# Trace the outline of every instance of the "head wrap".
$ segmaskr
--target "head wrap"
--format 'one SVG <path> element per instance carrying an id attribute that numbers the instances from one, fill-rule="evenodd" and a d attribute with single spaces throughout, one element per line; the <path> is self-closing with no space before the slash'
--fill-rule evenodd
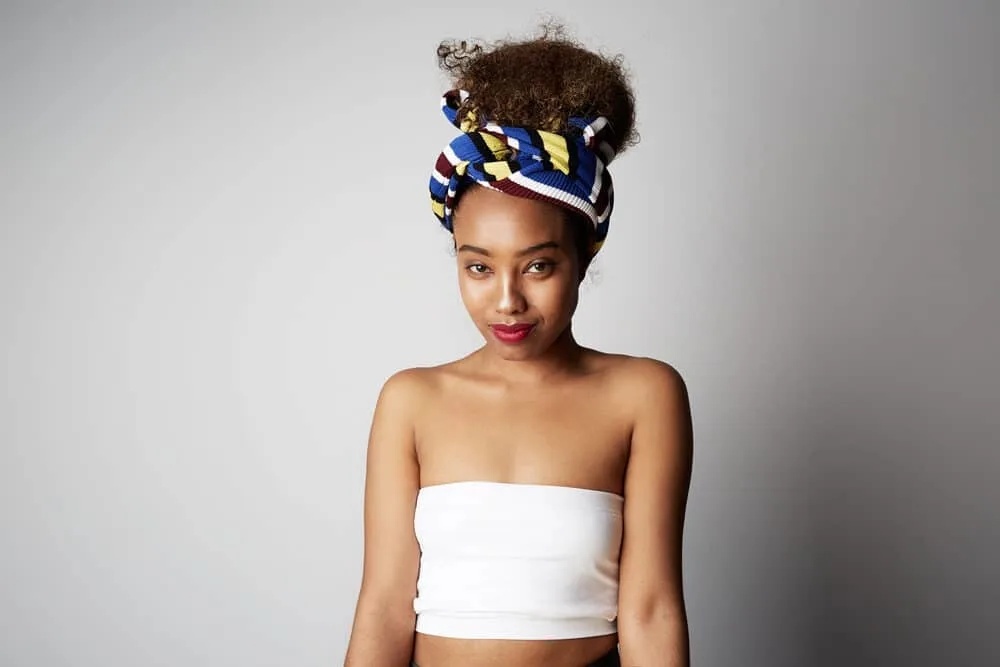
<path id="1" fill-rule="evenodd" d="M 465 183 L 476 182 L 486 187 L 516 196 L 547 201 L 574 211 L 591 221 L 595 230 L 592 254 L 599 250 L 607 235 L 613 203 L 612 178 L 606 168 L 616 155 L 609 141 L 611 130 L 607 118 L 600 116 L 591 118 L 569 117 L 570 129 L 564 133 L 554 133 L 522 126 L 497 124 L 470 112 L 459 118 L 459 106 L 470 96 L 466 90 L 451 90 L 442 97 L 442 110 L 447 119 L 463 132 L 446 146 L 437 159 L 430 181 L 431 206 L 434 214 L 449 232 L 453 232 L 453 214 L 456 197 Z"/>

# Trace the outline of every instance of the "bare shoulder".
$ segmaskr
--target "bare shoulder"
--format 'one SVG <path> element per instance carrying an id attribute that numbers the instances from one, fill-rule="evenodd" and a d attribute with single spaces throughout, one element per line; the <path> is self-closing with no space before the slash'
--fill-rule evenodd
<path id="1" fill-rule="evenodd" d="M 439 367 L 412 367 L 395 372 L 384 383 L 379 396 L 379 404 L 389 406 L 394 410 L 403 410 L 416 412 L 431 393 L 439 382 Z"/>
<path id="2" fill-rule="evenodd" d="M 393 419 L 403 419 L 412 423 L 434 403 L 457 379 L 462 377 L 464 372 L 463 360 L 438 365 L 406 368 L 393 373 L 384 383 L 378 398 L 377 411 L 392 413 Z"/>
<path id="3" fill-rule="evenodd" d="M 672 365 L 663 361 L 647 357 L 639 357 L 621 354 L 599 353 L 600 364 L 612 379 L 616 392 L 632 405 L 673 400 L 686 400 L 687 396 L 686 382 L 679 371 Z"/>
<path id="4" fill-rule="evenodd" d="M 620 368 L 622 381 L 626 389 L 639 395 L 650 395 L 660 399 L 670 396 L 687 395 L 686 384 L 680 372 L 672 365 L 666 362 L 646 357 L 626 357 Z"/>
<path id="5" fill-rule="evenodd" d="M 418 398 L 426 389 L 431 376 L 430 369 L 422 367 L 414 367 L 396 371 L 386 380 L 382 388 L 382 394 L 395 400 L 406 401 Z"/>
<path id="6" fill-rule="evenodd" d="M 438 395 L 443 391 L 455 388 L 456 383 L 461 383 L 476 379 L 480 377 L 473 354 L 437 365 L 411 368 L 397 373 L 404 376 L 403 381 L 409 383 L 412 390 L 425 397 L 432 395 Z"/>
<path id="7" fill-rule="evenodd" d="M 589 366 L 602 377 L 608 401 L 622 417 L 630 423 L 634 432 L 673 429 L 677 437 L 684 440 L 691 430 L 691 418 L 687 384 L 681 373 L 672 364 L 652 358 L 601 352 L 591 350 Z"/>

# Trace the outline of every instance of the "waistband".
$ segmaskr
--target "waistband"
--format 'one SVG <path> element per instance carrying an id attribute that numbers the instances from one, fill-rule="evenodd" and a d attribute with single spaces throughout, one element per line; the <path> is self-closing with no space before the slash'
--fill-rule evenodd
<path id="1" fill-rule="evenodd" d="M 506 615 L 473 616 L 436 614 L 426 610 L 417 614 L 415 630 L 424 634 L 463 639 L 491 639 L 538 640 L 571 639 L 614 634 L 617 630 L 617 623 L 603 618 L 584 617 L 580 618 L 549 618 Z"/>
<path id="2" fill-rule="evenodd" d="M 620 656 L 618 648 L 615 647 L 596 660 L 588 664 L 586 667 L 621 667 Z M 417 663 L 411 660 L 410 667 L 420 667 Z"/>

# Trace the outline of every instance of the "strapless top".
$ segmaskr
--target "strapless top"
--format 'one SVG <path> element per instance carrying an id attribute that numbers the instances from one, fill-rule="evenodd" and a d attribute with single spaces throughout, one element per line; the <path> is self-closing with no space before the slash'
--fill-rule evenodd
<path id="1" fill-rule="evenodd" d="M 416 630 L 425 634 L 462 638 L 526 639 L 562 639 L 613 634 L 616 630 L 619 560 L 623 528 L 623 497 L 609 492 L 561 486 L 470 481 L 443 484 L 421 488 L 416 503 L 414 526 L 421 553 L 414 609 L 417 615 Z"/>

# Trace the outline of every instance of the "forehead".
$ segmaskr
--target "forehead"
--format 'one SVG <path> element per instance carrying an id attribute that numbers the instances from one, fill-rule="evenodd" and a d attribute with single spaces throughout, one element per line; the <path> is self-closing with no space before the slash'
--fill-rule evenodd
<path id="1" fill-rule="evenodd" d="M 566 233 L 566 218 L 559 207 L 548 202 L 509 195 L 473 184 L 461 197 L 454 219 L 453 229 L 457 245 L 468 244 L 499 251 L 519 249 L 546 241 L 563 241 Z"/>

